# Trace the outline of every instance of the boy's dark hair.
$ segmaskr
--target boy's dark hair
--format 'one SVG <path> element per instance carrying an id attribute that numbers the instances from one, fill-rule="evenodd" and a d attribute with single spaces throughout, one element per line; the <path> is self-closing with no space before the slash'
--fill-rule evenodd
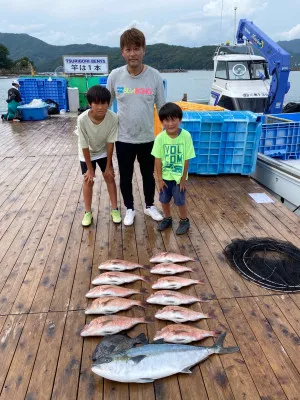
<path id="1" fill-rule="evenodd" d="M 159 118 L 161 122 L 165 120 L 178 118 L 178 119 L 182 120 L 183 115 L 182 110 L 177 104 L 170 102 L 169 102 L 164 105 L 163 105 L 159 111 Z"/>
<path id="2" fill-rule="evenodd" d="M 120 38 L 120 47 L 122 50 L 125 46 L 134 45 L 138 47 L 142 47 L 145 48 L 146 42 L 144 34 L 139 30 L 135 28 L 131 28 L 123 32 L 123 33 Z"/>
<path id="3" fill-rule="evenodd" d="M 110 91 L 106 88 L 100 85 L 97 85 L 93 86 L 87 91 L 86 96 L 87 100 L 89 104 L 95 103 L 97 104 L 102 103 L 110 103 L 111 95 Z"/>

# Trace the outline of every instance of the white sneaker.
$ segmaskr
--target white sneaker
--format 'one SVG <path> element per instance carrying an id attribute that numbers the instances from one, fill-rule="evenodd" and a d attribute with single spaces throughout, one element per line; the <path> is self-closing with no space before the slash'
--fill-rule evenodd
<path id="1" fill-rule="evenodd" d="M 124 225 L 129 226 L 133 224 L 136 213 L 136 211 L 131 209 L 127 209 L 126 214 L 124 220 Z"/>
<path id="2" fill-rule="evenodd" d="M 159 212 L 155 206 L 150 206 L 152 207 L 146 208 L 144 209 L 144 213 L 149 216 L 154 220 L 157 221 L 162 221 L 163 219 L 163 217 Z"/>

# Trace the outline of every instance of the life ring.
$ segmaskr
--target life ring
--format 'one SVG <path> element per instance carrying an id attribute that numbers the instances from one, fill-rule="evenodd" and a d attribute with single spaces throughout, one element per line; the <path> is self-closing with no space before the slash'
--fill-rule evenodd
<path id="1" fill-rule="evenodd" d="M 242 76 L 246 73 L 247 69 L 244 64 L 238 64 L 234 65 L 234 66 L 232 70 L 233 74 L 237 76 Z"/>

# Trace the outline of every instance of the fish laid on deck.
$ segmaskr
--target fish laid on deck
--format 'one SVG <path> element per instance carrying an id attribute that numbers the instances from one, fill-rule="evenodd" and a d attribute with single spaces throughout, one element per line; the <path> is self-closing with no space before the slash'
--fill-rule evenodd
<path id="1" fill-rule="evenodd" d="M 149 278 L 134 274 L 119 272 L 116 271 L 112 272 L 106 272 L 99 275 L 92 280 L 92 284 L 97 285 L 106 284 L 117 285 L 121 285 L 125 283 L 129 283 L 134 282 L 138 280 L 147 281 L 149 281 Z"/>
<path id="2" fill-rule="evenodd" d="M 153 341 L 158 341 L 162 340 L 169 343 L 178 343 L 185 344 L 189 343 L 193 341 L 199 341 L 205 338 L 210 337 L 215 337 L 219 336 L 220 332 L 214 331 L 203 330 L 192 326 L 180 324 L 171 324 L 156 332 Z"/>
<path id="3" fill-rule="evenodd" d="M 145 269 L 143 265 L 125 260 L 119 259 L 110 259 L 112 260 L 108 260 L 105 262 L 100 264 L 98 268 L 101 270 L 116 271 L 120 271 L 133 270 L 138 268 Z"/>
<path id="4" fill-rule="evenodd" d="M 160 290 L 162 291 L 157 291 L 157 292 L 148 297 L 146 301 L 151 304 L 168 305 L 174 305 L 189 304 L 197 302 L 207 301 L 207 299 L 194 297 L 195 296 L 188 295 L 181 293 L 173 291 L 165 290 Z"/>
<path id="5" fill-rule="evenodd" d="M 167 262 L 176 263 L 192 261 L 197 261 L 196 259 L 191 257 L 175 253 L 167 252 L 162 252 L 152 257 L 150 260 L 151 263 L 163 263 Z"/>
<path id="6" fill-rule="evenodd" d="M 175 306 L 166 306 L 155 314 L 156 319 L 167 320 L 172 321 L 176 323 L 181 323 L 191 321 L 196 321 L 200 319 L 209 318 L 211 318 L 215 316 L 212 314 L 206 314 L 189 309 L 185 307 Z"/>
<path id="7" fill-rule="evenodd" d="M 182 265 L 171 263 L 160 263 L 151 268 L 150 272 L 153 274 L 166 275 L 174 275 L 179 273 L 188 272 L 193 272 L 194 270 L 193 268 L 184 266 Z"/>
<path id="8" fill-rule="evenodd" d="M 152 286 L 153 289 L 169 289 L 176 290 L 181 288 L 184 287 L 197 284 L 204 284 L 204 282 L 203 281 L 185 278 L 179 277 L 174 277 L 170 276 L 168 277 L 164 277 L 157 280 Z"/>
<path id="9" fill-rule="evenodd" d="M 192 373 L 191 367 L 206 359 L 213 354 L 225 354 L 239 351 L 239 347 L 231 347 L 225 348 L 223 345 L 226 333 L 222 333 L 213 346 L 207 347 L 173 344 L 151 344 L 140 346 L 112 355 L 112 361 L 108 362 L 98 362 L 94 363 L 92 370 L 95 374 L 108 379 L 121 382 L 130 382 L 145 383 L 152 382 L 157 379 L 180 373 Z"/>
<path id="10" fill-rule="evenodd" d="M 145 308 L 147 304 L 141 301 L 122 298 L 120 297 L 102 297 L 94 300 L 88 308 L 86 309 L 85 314 L 113 314 L 125 310 L 132 308 L 133 306 L 137 306 Z"/>
<path id="11" fill-rule="evenodd" d="M 126 288 L 118 286 L 110 285 L 100 285 L 102 286 L 97 286 L 89 290 L 89 291 L 86 295 L 87 298 L 97 298 L 110 296 L 113 297 L 127 297 L 136 294 L 146 294 L 147 290 L 143 288 L 138 291 L 130 288 Z"/>
<path id="12" fill-rule="evenodd" d="M 81 336 L 85 337 L 88 336 L 101 336 L 112 335 L 131 328 L 136 325 L 142 323 L 148 323 L 149 321 L 144 318 L 140 318 L 117 316 L 103 316 L 94 319 L 90 323 L 86 325 L 81 332 Z"/>
<path id="13" fill-rule="evenodd" d="M 93 353 L 92 358 L 94 362 L 98 360 L 101 361 L 106 360 L 104 361 L 108 362 L 112 361 L 112 355 L 126 350 L 132 348 L 138 344 L 148 344 L 148 341 L 144 333 L 142 333 L 135 337 L 131 337 L 125 334 L 118 334 L 104 337 L 96 347 Z"/>

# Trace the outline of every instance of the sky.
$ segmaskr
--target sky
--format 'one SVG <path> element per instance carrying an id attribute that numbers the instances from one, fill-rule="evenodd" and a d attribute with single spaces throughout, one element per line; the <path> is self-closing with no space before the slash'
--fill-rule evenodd
<path id="1" fill-rule="evenodd" d="M 53 45 L 80 44 L 89 43 L 114 47 L 118 47 L 120 34 L 125 30 L 134 26 L 144 32 L 147 44 L 163 43 L 191 47 L 196 47 L 219 44 L 228 41 L 233 42 L 235 29 L 234 7 L 237 7 L 236 14 L 236 22 L 243 18 L 253 21 L 259 28 L 275 41 L 300 38 L 300 0 L 166 0 L 95 0 L 16 0 L 11 2 L 6 1 L 1 2 L 0 27 L 0 33 L 26 33 Z"/>

